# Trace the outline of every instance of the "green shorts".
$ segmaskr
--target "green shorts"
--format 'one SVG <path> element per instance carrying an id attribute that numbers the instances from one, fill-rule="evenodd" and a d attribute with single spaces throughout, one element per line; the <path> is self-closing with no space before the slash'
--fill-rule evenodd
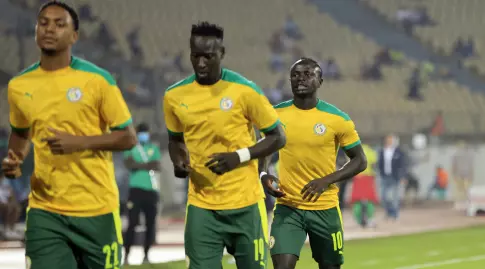
<path id="1" fill-rule="evenodd" d="M 279 204 L 275 207 L 274 217 L 271 229 L 270 246 L 271 255 L 284 254 L 292 254 L 299 257 L 302 248 L 308 234 L 313 257 L 316 262 L 320 264 L 335 265 L 340 265 L 344 263 L 343 254 L 343 227 L 340 209 L 338 206 L 327 210 L 314 210 L 316 211 L 298 209 Z"/>
<path id="2" fill-rule="evenodd" d="M 26 228 L 26 256 L 27 268 L 34 269 L 50 269 L 54 268 L 73 269 L 117 269 L 121 268 L 121 259 L 122 243 L 121 224 L 120 217 L 118 212 L 92 217 L 71 217 L 33 208 L 28 210 Z"/>
<path id="3" fill-rule="evenodd" d="M 185 231 L 185 247 L 187 268 L 192 269 L 218 269 L 222 268 L 221 259 L 222 261 L 224 248 L 235 257 L 236 263 L 238 268 L 251 269 L 264 269 L 267 265 L 268 250 L 267 245 L 268 239 L 268 228 L 266 208 L 263 200 L 258 203 L 244 208 L 232 210 L 212 210 L 204 209 L 188 204 Z"/>

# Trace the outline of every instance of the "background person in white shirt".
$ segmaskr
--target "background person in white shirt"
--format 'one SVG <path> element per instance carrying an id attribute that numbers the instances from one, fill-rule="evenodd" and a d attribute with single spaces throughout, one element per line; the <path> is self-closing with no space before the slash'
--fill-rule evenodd
<path id="1" fill-rule="evenodd" d="M 400 192 L 399 190 L 400 182 L 404 177 L 406 170 L 406 160 L 405 155 L 399 146 L 399 142 L 398 137 L 389 134 L 385 139 L 383 148 L 380 150 L 378 160 L 378 168 L 381 179 L 381 186 L 382 192 L 381 197 L 381 201 L 386 213 L 386 217 L 392 220 L 397 220 L 399 216 L 400 204 Z"/>

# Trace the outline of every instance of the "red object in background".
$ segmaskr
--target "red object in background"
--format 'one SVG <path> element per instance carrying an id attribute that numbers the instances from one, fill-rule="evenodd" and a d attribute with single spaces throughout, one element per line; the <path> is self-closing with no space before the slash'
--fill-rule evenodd
<path id="1" fill-rule="evenodd" d="M 353 180 L 352 183 L 351 204 L 364 200 L 366 200 L 378 204 L 378 200 L 376 190 L 375 177 L 366 175 L 356 175 Z"/>
<path id="2" fill-rule="evenodd" d="M 448 174 L 443 168 L 439 168 L 437 172 L 437 183 L 440 188 L 445 189 L 448 187 Z"/>
<path id="3" fill-rule="evenodd" d="M 440 112 L 436 117 L 433 123 L 430 134 L 433 136 L 440 136 L 444 133 L 445 129 L 443 116 Z"/>

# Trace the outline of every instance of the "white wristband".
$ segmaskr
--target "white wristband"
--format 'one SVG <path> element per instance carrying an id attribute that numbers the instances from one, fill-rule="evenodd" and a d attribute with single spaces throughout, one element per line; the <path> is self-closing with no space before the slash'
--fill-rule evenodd
<path id="1" fill-rule="evenodd" d="M 248 148 L 244 148 L 236 151 L 237 155 L 238 154 L 240 161 L 240 163 L 243 163 L 248 161 L 251 160 L 251 156 L 250 152 Z"/>
<path id="2" fill-rule="evenodd" d="M 260 173 L 260 180 L 261 180 L 263 176 L 267 175 L 267 172 L 264 172 L 264 171 Z"/>

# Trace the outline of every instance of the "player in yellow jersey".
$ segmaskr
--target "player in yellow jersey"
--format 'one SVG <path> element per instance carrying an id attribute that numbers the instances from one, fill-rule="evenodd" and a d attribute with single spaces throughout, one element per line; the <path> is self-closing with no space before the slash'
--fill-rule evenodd
<path id="1" fill-rule="evenodd" d="M 366 169 L 366 158 L 361 146 L 359 137 L 349 116 L 334 106 L 318 99 L 316 93 L 322 82 L 322 69 L 313 59 L 304 58 L 299 60 L 292 66 L 290 77 L 294 99 L 275 106 L 276 110 L 284 128 L 287 138 L 287 145 L 279 151 L 279 189 L 275 189 L 271 184 L 277 179 L 263 171 L 261 177 L 263 185 L 268 193 L 278 198 L 271 230 L 270 249 L 275 269 L 291 269 L 295 268 L 302 247 L 308 235 L 314 259 L 319 265 L 319 269 L 339 269 L 343 263 L 343 228 L 338 199 L 338 188 L 335 183 L 351 178 Z M 350 160 L 341 169 L 336 171 L 336 155 L 341 146 Z"/>
<path id="2" fill-rule="evenodd" d="M 26 227 L 26 257 L 27 269 L 47 269 L 60 268 L 67 269 L 88 268 L 93 269 L 120 268 L 122 244 L 118 189 L 116 184 L 111 151 L 131 149 L 136 143 L 136 135 L 131 124 L 131 116 L 126 104 L 112 76 L 106 71 L 84 60 L 71 56 L 71 48 L 78 38 L 79 21 L 74 9 L 61 2 L 51 1 L 42 6 L 38 14 L 36 29 L 36 42 L 41 51 L 40 61 L 11 79 L 8 86 L 8 100 L 10 107 L 10 122 L 12 130 L 9 140 L 9 155 L 2 162 L 2 169 L 6 176 L 12 178 L 20 176 L 19 168 L 28 151 L 31 141 L 34 147 L 35 170 L 32 176 Z"/>
<path id="3" fill-rule="evenodd" d="M 175 175 L 182 178 L 189 177 L 189 188 L 185 234 L 185 246 L 188 268 L 193 269 L 222 268 L 221 260 L 223 256 L 224 246 L 235 258 L 237 267 L 243 269 L 259 269 L 266 268 L 268 239 L 266 214 L 263 189 L 259 180 L 257 159 L 272 154 L 285 145 L 285 138 L 276 113 L 258 86 L 237 73 L 221 67 L 221 61 L 224 56 L 223 29 L 206 21 L 192 26 L 190 42 L 191 58 L 194 74 L 168 88 L 164 97 L 164 111 L 166 123 L 169 133 L 169 153 L 174 166 Z M 253 124 L 267 136 L 256 144 Z"/>

